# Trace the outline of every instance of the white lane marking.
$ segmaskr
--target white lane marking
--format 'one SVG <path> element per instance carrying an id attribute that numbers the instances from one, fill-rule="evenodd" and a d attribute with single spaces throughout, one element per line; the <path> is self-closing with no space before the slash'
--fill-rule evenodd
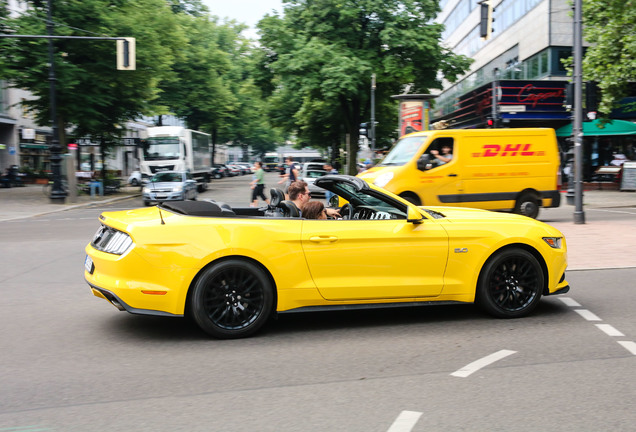
<path id="1" fill-rule="evenodd" d="M 497 352 L 478 360 L 471 363 L 467 365 L 455 372 L 451 374 L 451 376 L 462 377 L 467 377 L 473 373 L 486 366 L 504 358 L 511 355 L 516 353 L 518 351 L 505 350 L 501 350 Z"/>
<path id="2" fill-rule="evenodd" d="M 588 321 L 601 321 L 603 320 L 590 311 L 585 309 L 575 309 L 576 314 L 577 313 L 581 316 Z"/>
<path id="3" fill-rule="evenodd" d="M 390 427 L 387 432 L 407 432 L 411 431 L 423 413 L 419 412 L 409 411 L 402 411 L 397 418 Z"/>
<path id="4" fill-rule="evenodd" d="M 617 336 L 621 337 L 625 336 L 624 334 L 615 328 L 611 325 L 607 324 L 595 324 L 597 328 L 601 330 L 609 336 Z"/>
<path id="5" fill-rule="evenodd" d="M 580 307 L 581 305 L 573 299 L 568 297 L 562 297 L 558 299 L 560 300 L 566 305 L 572 307 Z"/>
<path id="6" fill-rule="evenodd" d="M 631 354 L 636 355 L 636 342 L 630 341 L 618 341 L 618 343 L 628 350 Z"/>

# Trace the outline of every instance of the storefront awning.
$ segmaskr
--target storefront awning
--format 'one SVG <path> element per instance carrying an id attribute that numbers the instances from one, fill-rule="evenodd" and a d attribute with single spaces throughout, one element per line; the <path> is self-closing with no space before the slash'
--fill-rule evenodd
<path id="1" fill-rule="evenodd" d="M 599 119 L 589 122 L 583 122 L 583 136 L 600 136 L 623 135 L 636 135 L 636 123 L 622 120 L 614 120 L 610 123 L 601 124 Z M 556 135 L 560 137 L 568 137 L 572 135 L 572 125 L 568 124 L 556 130 Z"/>

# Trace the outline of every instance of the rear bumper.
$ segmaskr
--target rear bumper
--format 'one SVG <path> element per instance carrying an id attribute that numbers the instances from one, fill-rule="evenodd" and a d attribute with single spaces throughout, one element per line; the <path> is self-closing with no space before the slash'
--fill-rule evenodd
<path id="1" fill-rule="evenodd" d="M 93 293 L 97 297 L 102 298 L 108 301 L 121 311 L 126 311 L 132 314 L 145 315 L 172 317 L 181 317 L 184 316 L 161 311 L 144 309 L 134 308 L 125 303 L 122 299 L 112 292 L 94 285 L 87 281 Z"/>

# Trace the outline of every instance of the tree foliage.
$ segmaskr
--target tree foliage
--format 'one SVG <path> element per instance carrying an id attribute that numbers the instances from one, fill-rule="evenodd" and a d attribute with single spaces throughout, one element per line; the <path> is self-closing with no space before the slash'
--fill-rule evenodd
<path id="1" fill-rule="evenodd" d="M 270 15 L 260 21 L 261 45 L 260 62 L 266 71 L 259 78 L 264 90 L 271 92 L 272 119 L 282 126 L 296 133 L 300 142 L 319 147 L 330 145 L 335 141 L 342 143 L 347 133 L 351 144 L 350 154 L 357 155 L 360 122 L 370 120 L 371 74 L 377 75 L 376 101 L 381 101 L 376 108 L 376 117 L 379 122 L 377 133 L 387 139 L 394 138 L 396 103 L 391 101 L 390 96 L 401 93 L 404 85 L 411 84 L 414 93 L 427 93 L 430 89 L 441 88 L 441 79 L 445 78 L 452 82 L 469 67 L 470 60 L 463 56 L 457 56 L 440 45 L 442 26 L 432 22 L 439 8 L 436 0 L 285 0 L 284 16 Z M 354 172 L 355 160 L 349 157 L 349 172 Z"/>
<path id="2" fill-rule="evenodd" d="M 629 95 L 629 84 L 636 81 L 636 2 L 632 0 L 585 0 L 583 6 L 584 38 L 593 45 L 587 49 L 583 63 L 583 73 L 586 80 L 597 81 L 602 93 L 602 97 L 599 107 L 599 111 L 607 116 L 613 108 L 617 108 L 621 99 Z"/>

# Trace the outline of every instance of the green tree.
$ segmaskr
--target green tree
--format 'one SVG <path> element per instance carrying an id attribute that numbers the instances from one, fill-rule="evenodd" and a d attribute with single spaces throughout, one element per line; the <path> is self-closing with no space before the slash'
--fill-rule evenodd
<path id="1" fill-rule="evenodd" d="M 377 75 L 376 105 L 379 133 L 388 138 L 395 125 L 395 104 L 389 95 L 401 93 L 404 84 L 411 84 L 414 92 L 425 93 L 434 88 L 441 88 L 441 78 L 453 81 L 469 67 L 470 59 L 455 55 L 440 45 L 442 25 L 434 23 L 433 19 L 439 10 L 437 0 L 291 0 L 285 2 L 284 16 L 270 15 L 259 22 L 262 67 L 267 71 L 258 78 L 263 88 L 271 92 L 272 107 L 279 109 L 282 118 L 273 116 L 273 120 L 289 131 L 297 134 L 299 141 L 317 147 L 330 145 L 335 140 L 341 143 L 347 134 L 351 143 L 350 154 L 357 155 L 360 123 L 370 120 L 370 82 L 372 73 Z M 355 172 L 355 157 L 349 157 L 348 172 Z M 264 84 L 268 73 L 270 84 Z"/>
<path id="2" fill-rule="evenodd" d="M 613 108 L 618 108 L 618 104 L 622 98 L 629 96 L 629 85 L 636 81 L 636 2 L 632 0 L 584 0 L 583 5 L 583 33 L 586 40 L 592 44 L 587 50 L 583 62 L 583 75 L 586 80 L 597 81 L 603 95 L 598 109 L 604 116 L 608 116 Z"/>
<path id="3" fill-rule="evenodd" d="M 136 37 L 136 71 L 117 71 L 115 65 L 115 41 L 103 41 L 68 39 L 55 41 L 55 56 L 57 115 L 61 137 L 61 145 L 65 144 L 64 130 L 72 126 L 74 135 L 79 137 L 88 136 L 98 139 L 108 147 L 114 144 L 124 131 L 125 122 L 157 110 L 158 84 L 170 72 L 176 53 L 185 40 L 183 32 L 165 0 L 122 0 L 115 2 L 107 0 L 54 1 L 53 20 L 55 24 L 55 35 L 78 36 Z M 49 124 L 50 112 L 47 41 L 42 39 L 17 39 L 5 54 L 9 60 L 7 78 L 13 86 L 31 91 L 35 98 L 24 103 L 33 111 L 39 124 Z M 13 32 L 21 34 L 45 35 L 46 3 L 39 1 L 29 1 L 29 7 L 25 13 L 7 23 Z"/>

